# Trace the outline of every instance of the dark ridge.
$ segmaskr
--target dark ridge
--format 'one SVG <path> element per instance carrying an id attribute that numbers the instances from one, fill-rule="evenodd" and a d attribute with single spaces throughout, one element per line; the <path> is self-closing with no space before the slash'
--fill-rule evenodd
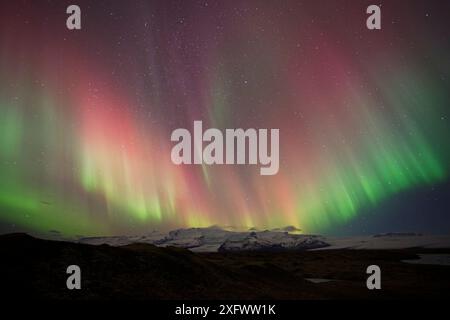
<path id="1" fill-rule="evenodd" d="M 442 266 L 407 264 L 400 260 L 418 258 L 417 254 L 429 252 L 450 253 L 449 249 L 436 251 L 424 249 L 394 250 L 336 250 L 289 252 L 254 252 L 194 253 L 186 249 L 170 247 L 163 248 L 148 244 L 132 244 L 120 247 L 104 245 L 99 246 L 59 241 L 37 239 L 22 233 L 0 235 L 0 271 L 2 275 L 2 289 L 8 299 L 20 300 L 33 298 L 59 300 L 162 299 L 289 299 L 374 298 L 437 297 L 450 292 L 450 267 Z M 382 268 L 383 290 L 369 291 L 366 287 L 366 266 L 376 264 Z M 70 290 L 66 289 L 67 267 L 74 264 L 81 267 L 82 290 Z M 306 278 L 320 278 L 337 280 L 318 284 L 308 282 Z"/>

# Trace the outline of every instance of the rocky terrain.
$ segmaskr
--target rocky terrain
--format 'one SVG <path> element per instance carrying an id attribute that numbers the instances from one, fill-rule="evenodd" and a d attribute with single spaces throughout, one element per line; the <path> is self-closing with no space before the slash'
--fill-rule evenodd
<path id="1" fill-rule="evenodd" d="M 366 299 L 438 298 L 450 294 L 450 266 L 432 264 L 408 263 L 404 261 L 419 261 L 423 255 L 445 256 L 450 254 L 450 249 L 422 248 L 372 250 L 358 249 L 304 250 L 321 243 L 322 239 L 313 237 L 293 238 L 289 245 L 296 243 L 302 250 L 260 250 L 261 246 L 257 246 L 258 250 L 241 250 L 247 248 L 255 249 L 251 239 L 241 242 L 236 251 L 229 242 L 226 249 L 215 252 L 196 252 L 171 246 L 161 247 L 146 243 L 133 243 L 122 246 L 98 245 L 37 239 L 25 234 L 0 235 L 0 245 L 2 288 L 7 294 L 7 299 L 22 300 L 32 298 L 57 300 L 164 299 Z M 366 267 L 372 264 L 379 265 L 382 271 L 382 290 L 367 290 L 366 285 Z M 82 290 L 67 290 L 66 285 L 66 267 L 73 264 L 80 266 L 82 276 Z M 176 232 L 171 234 L 172 239 L 177 239 Z M 190 230 L 193 234 L 199 230 Z"/>

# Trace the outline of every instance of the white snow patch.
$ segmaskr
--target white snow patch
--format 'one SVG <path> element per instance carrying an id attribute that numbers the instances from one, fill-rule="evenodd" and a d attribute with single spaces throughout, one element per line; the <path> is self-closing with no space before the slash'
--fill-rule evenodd
<path id="1" fill-rule="evenodd" d="M 317 284 L 330 282 L 334 281 L 338 281 L 339 280 L 332 279 L 316 278 L 305 278 L 305 280 L 306 280 L 313 283 Z"/>
<path id="2" fill-rule="evenodd" d="M 416 264 L 440 265 L 449 266 L 450 266 L 450 254 L 418 254 L 419 258 L 420 259 L 402 260 L 402 262 Z"/>

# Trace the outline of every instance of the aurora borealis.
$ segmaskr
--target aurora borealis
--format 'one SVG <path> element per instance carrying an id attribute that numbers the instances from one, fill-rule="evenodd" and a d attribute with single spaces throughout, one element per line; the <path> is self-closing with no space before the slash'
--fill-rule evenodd
<path id="1" fill-rule="evenodd" d="M 65 26 L 67 1 L 5 1 L 1 3 L 0 43 L 0 223 L 8 230 L 19 228 L 42 232 L 57 230 L 68 235 L 107 235 L 143 232 L 147 230 L 216 225 L 268 228 L 294 225 L 306 232 L 322 232 L 352 221 L 364 208 L 377 206 L 399 193 L 449 182 L 450 165 L 449 20 L 450 5 L 445 1 L 388 1 L 382 3 L 382 30 L 369 31 L 365 26 L 365 1 L 247 1 L 105 1 L 76 1 L 82 11 L 82 30 L 69 31 Z M 171 161 L 171 132 L 178 128 L 191 128 L 195 119 L 215 128 L 280 128 L 280 169 L 275 176 L 260 176 L 258 167 L 225 165 L 174 165 Z"/>

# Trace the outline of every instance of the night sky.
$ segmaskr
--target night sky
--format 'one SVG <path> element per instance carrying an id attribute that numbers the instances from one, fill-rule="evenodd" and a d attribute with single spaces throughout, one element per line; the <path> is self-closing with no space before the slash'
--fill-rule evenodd
<path id="1" fill-rule="evenodd" d="M 450 78 L 450 1 L 324 1 L 80 1 L 71 1 L 1 1 L 0 11 L 0 232 L 28 231 L 44 233 L 53 230 L 69 235 L 99 235 L 132 234 L 183 227 L 229 226 L 271 228 L 293 225 L 308 233 L 341 234 L 365 234 L 396 231 L 450 233 Z M 275 176 L 261 176 L 256 165 L 174 165 L 171 161 L 171 132 L 178 128 L 192 129 L 194 120 L 202 120 L 204 128 L 280 128 L 280 170 Z M 382 30 L 367 30 L 366 9 L 369 4 L 381 4 Z M 66 7 L 71 4 L 80 5 L 82 30 L 66 29 Z"/>

